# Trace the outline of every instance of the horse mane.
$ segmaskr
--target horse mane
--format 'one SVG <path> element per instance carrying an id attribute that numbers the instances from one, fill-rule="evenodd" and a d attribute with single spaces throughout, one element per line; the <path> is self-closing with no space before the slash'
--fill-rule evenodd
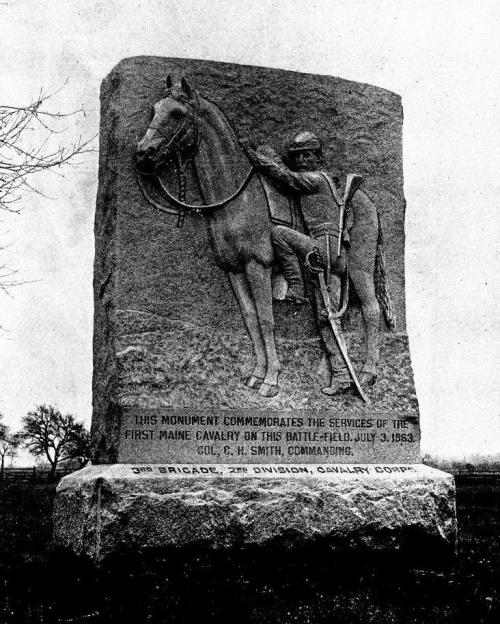
<path id="1" fill-rule="evenodd" d="M 237 144 L 237 134 L 233 126 L 221 108 L 219 104 L 218 104 L 208 97 L 198 92 L 193 90 L 195 92 L 201 112 L 209 112 L 208 120 L 216 120 L 220 122 L 218 125 L 221 131 L 224 127 L 232 136 Z M 203 111 L 203 107 L 205 107 L 205 111 Z M 241 152 L 243 154 L 242 149 Z"/>
<path id="2" fill-rule="evenodd" d="M 221 122 L 218 129 L 221 130 L 225 127 L 237 142 L 237 135 L 231 123 L 218 104 L 208 97 L 197 90 L 191 87 L 192 97 L 188 96 L 180 84 L 175 84 L 165 90 L 164 98 L 171 98 L 179 102 L 190 105 L 195 107 L 200 114 L 204 114 L 205 121 L 219 120 Z M 208 111 L 209 115 L 205 115 Z"/>
<path id="3" fill-rule="evenodd" d="M 207 200 L 215 201 L 236 191 L 251 167 L 248 158 L 239 144 L 236 132 L 232 125 L 218 104 L 193 89 L 193 96 L 188 101 L 194 108 L 198 122 L 201 139 L 199 148 L 195 158 L 195 163 L 198 179 L 202 189 L 202 193 Z"/>

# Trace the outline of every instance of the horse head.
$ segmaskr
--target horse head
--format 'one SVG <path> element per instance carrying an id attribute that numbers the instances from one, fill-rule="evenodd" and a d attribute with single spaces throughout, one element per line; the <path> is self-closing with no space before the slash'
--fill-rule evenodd
<path id="1" fill-rule="evenodd" d="M 198 95 L 190 86 L 184 77 L 179 84 L 174 85 L 169 75 L 166 84 L 167 88 L 165 96 L 154 105 L 153 116 L 144 136 L 138 144 L 136 152 L 136 169 L 142 174 L 159 174 L 164 167 L 170 162 L 180 163 L 194 156 L 197 150 L 199 142 L 199 131 L 197 121 Z"/>

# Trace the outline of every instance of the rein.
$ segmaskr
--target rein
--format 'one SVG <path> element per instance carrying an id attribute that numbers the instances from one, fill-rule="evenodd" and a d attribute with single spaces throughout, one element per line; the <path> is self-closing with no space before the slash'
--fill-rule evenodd
<path id="1" fill-rule="evenodd" d="M 144 184 L 141 174 L 136 173 L 136 178 L 138 185 L 145 200 L 153 207 L 158 210 L 167 214 L 175 215 L 180 216 L 179 210 L 164 205 L 151 197 L 147 191 Z"/>
<path id="2" fill-rule="evenodd" d="M 178 209 L 168 207 L 154 199 L 150 196 L 146 189 L 140 173 L 136 173 L 136 178 L 142 194 L 146 201 L 155 208 L 165 213 L 181 216 L 180 210 L 192 210 L 198 213 L 223 207 L 238 197 L 243 192 L 253 176 L 256 169 L 252 166 L 246 177 L 238 189 L 230 196 L 219 202 L 211 204 L 188 204 L 172 195 L 161 179 L 157 176 L 154 176 L 162 191 L 171 204 Z"/>
<path id="3" fill-rule="evenodd" d="M 157 176 L 157 181 L 168 200 L 176 207 L 187 210 L 194 210 L 200 212 L 206 210 L 210 210 L 223 207 L 238 197 L 243 192 L 250 181 L 255 170 L 253 166 L 252 166 L 239 188 L 230 196 L 219 202 L 211 204 L 204 204 L 198 205 L 185 203 L 171 194 L 161 179 Z"/>

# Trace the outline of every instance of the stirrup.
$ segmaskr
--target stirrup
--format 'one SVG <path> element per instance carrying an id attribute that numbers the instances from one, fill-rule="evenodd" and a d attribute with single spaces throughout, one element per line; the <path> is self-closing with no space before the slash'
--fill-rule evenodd
<path id="1" fill-rule="evenodd" d="M 310 272 L 315 273 L 321 273 L 324 269 L 322 260 L 320 252 L 318 248 L 314 248 L 313 250 L 307 253 L 304 262 L 305 266 Z"/>

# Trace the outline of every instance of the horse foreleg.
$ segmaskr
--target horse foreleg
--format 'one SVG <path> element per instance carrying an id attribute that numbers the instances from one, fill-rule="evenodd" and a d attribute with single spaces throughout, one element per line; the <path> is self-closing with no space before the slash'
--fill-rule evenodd
<path id="1" fill-rule="evenodd" d="M 379 339 L 380 331 L 380 307 L 376 296 L 375 287 L 373 276 L 365 272 L 351 269 L 351 278 L 355 289 L 359 297 L 365 326 L 366 338 L 366 350 L 364 362 L 360 375 L 360 383 L 374 383 L 377 373 L 377 368 L 380 357 Z"/>
<path id="2" fill-rule="evenodd" d="M 244 381 L 245 385 L 251 388 L 258 388 L 262 383 L 266 374 L 267 364 L 266 352 L 254 301 L 247 282 L 246 277 L 243 273 L 228 273 L 229 280 L 240 309 L 242 316 L 253 346 L 256 359 L 256 363 L 252 372 Z"/>
<path id="3" fill-rule="evenodd" d="M 272 303 L 271 269 L 265 267 L 252 259 L 246 266 L 246 275 L 254 301 L 267 358 L 267 368 L 263 383 L 258 392 L 262 396 L 270 397 L 275 395 L 279 392 L 278 379 L 281 368 L 276 351 L 274 335 L 274 321 Z"/>

